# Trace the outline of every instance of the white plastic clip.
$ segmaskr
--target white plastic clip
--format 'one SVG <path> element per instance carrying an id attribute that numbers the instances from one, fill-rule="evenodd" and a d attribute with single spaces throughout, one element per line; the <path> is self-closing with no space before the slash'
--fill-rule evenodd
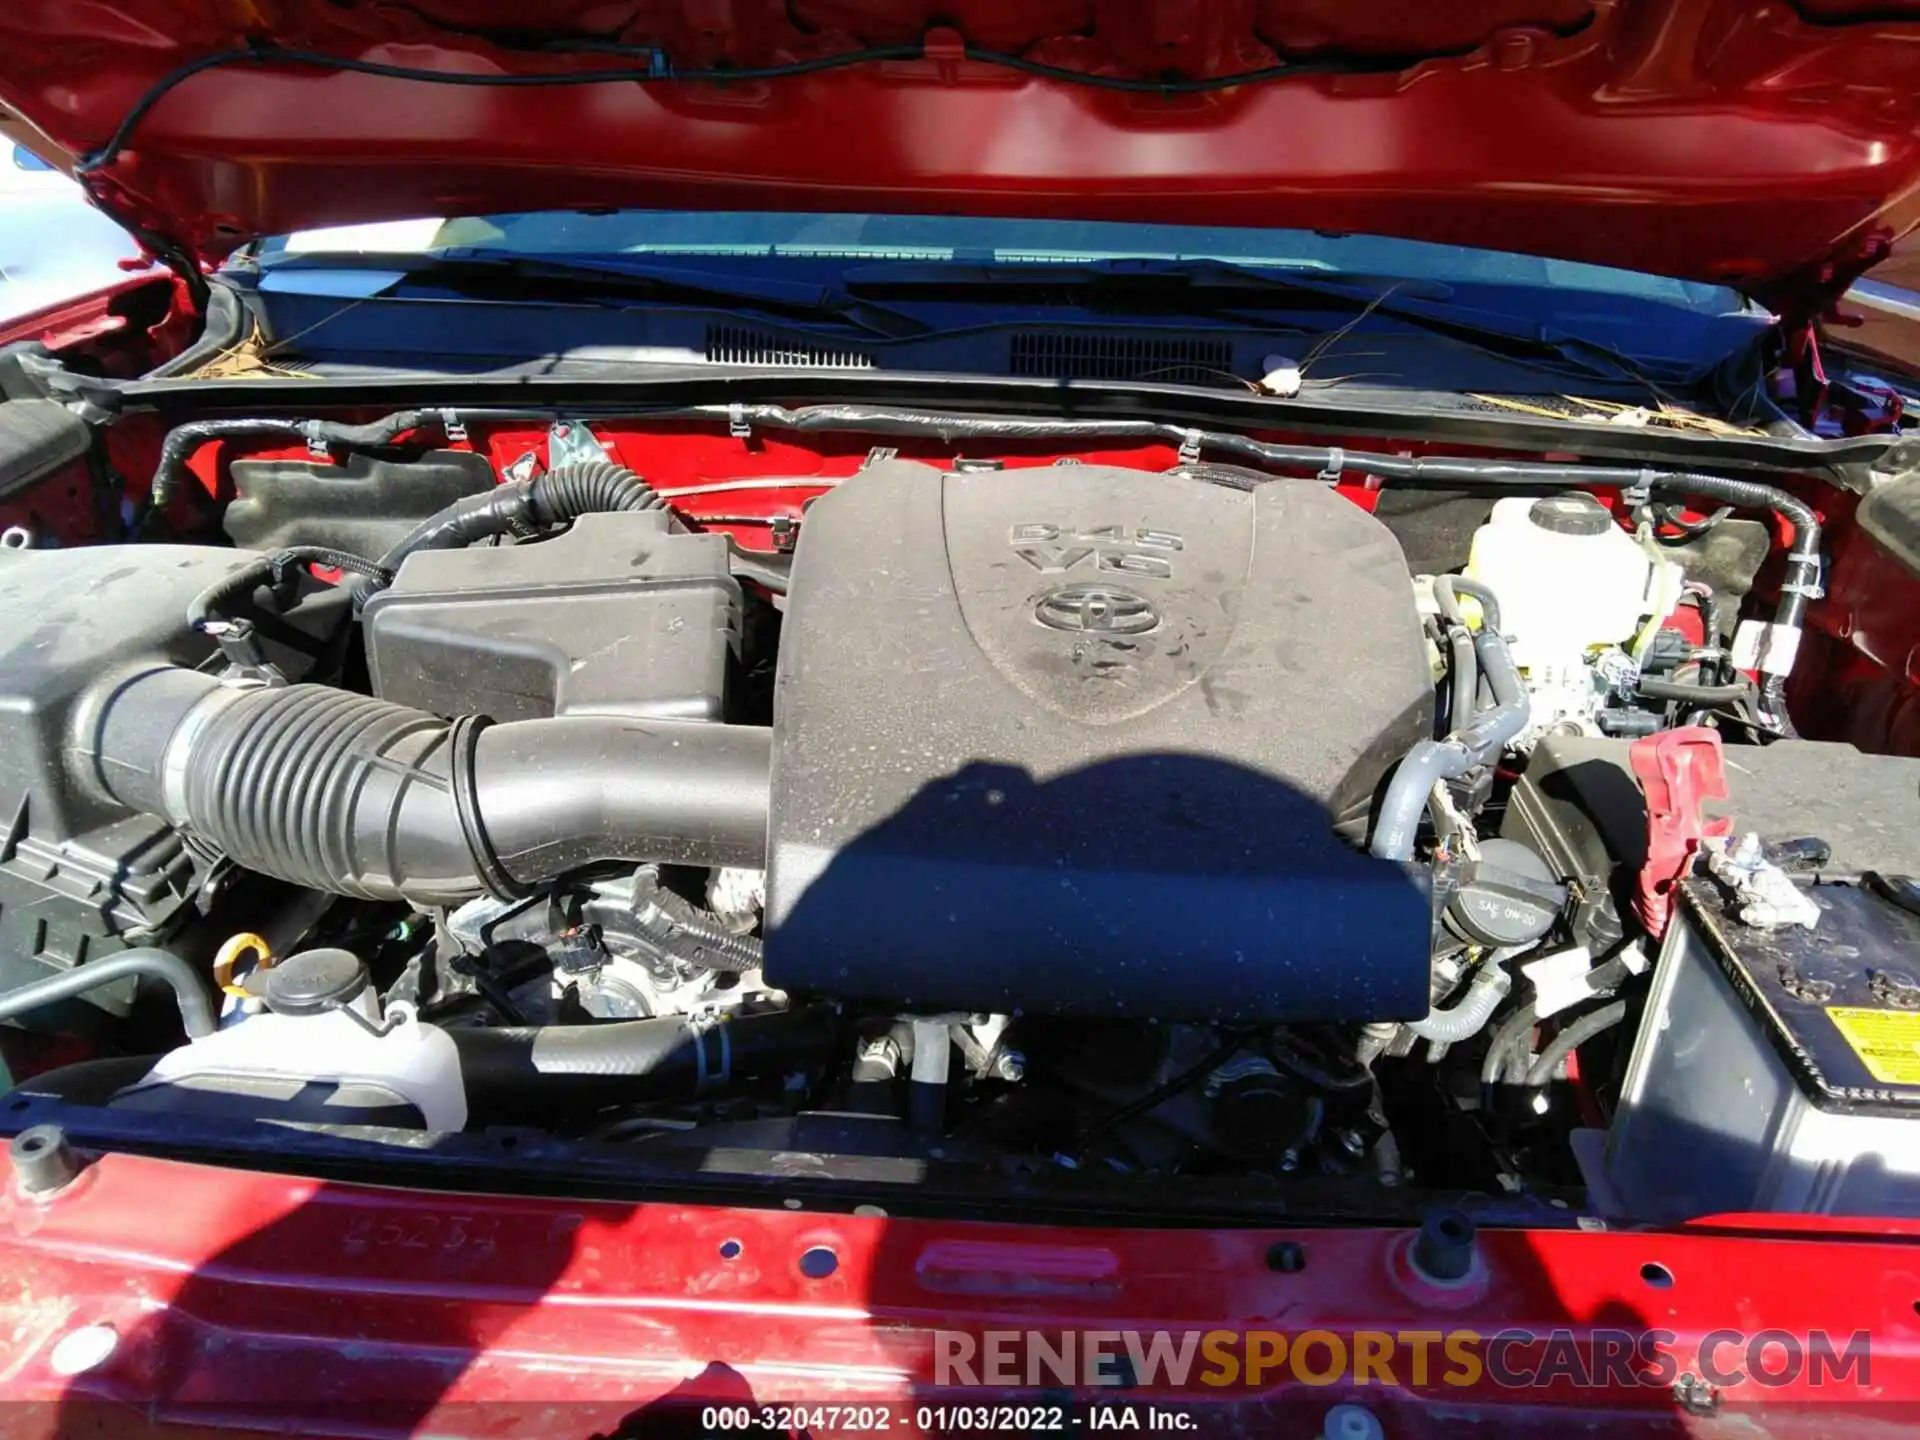
<path id="1" fill-rule="evenodd" d="M 469 440 L 468 431 L 454 409 L 447 407 L 440 411 L 445 436 L 448 442 L 455 444 L 466 444 Z"/>
<path id="2" fill-rule="evenodd" d="M 1633 483 L 1622 489 L 1622 501 L 1631 510 L 1643 507 L 1650 503 L 1655 481 L 1657 477 L 1654 471 L 1642 469 Z"/>
<path id="3" fill-rule="evenodd" d="M 302 428 L 309 457 L 315 461 L 326 462 L 331 460 L 331 452 L 327 442 L 323 439 L 319 430 L 319 421 L 312 421 Z"/>
<path id="4" fill-rule="evenodd" d="M 1806 581 L 1783 582 L 1779 588 L 1783 593 L 1796 594 L 1810 600 L 1823 598 L 1826 593 L 1823 582 L 1824 574 L 1824 556 L 1816 555 L 1813 559 L 1813 579 Z"/>
<path id="5" fill-rule="evenodd" d="M 1335 446 L 1328 449 L 1327 459 L 1317 478 L 1329 484 L 1338 484 L 1343 477 L 1345 466 L 1345 454 L 1343 448 Z"/>
<path id="6" fill-rule="evenodd" d="M 752 431 L 746 416 L 744 405 L 735 401 L 728 406 L 728 432 L 731 437 L 743 440 L 751 437 Z"/>
<path id="7" fill-rule="evenodd" d="M 1202 454 L 1202 434 L 1196 430 L 1185 430 L 1183 434 L 1177 457 L 1181 465 L 1192 465 L 1199 461 Z"/>

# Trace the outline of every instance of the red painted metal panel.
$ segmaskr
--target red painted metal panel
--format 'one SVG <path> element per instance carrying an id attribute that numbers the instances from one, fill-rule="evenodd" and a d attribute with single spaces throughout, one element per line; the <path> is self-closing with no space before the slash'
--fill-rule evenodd
<path id="1" fill-rule="evenodd" d="M 906 1429 L 916 1403 L 983 1399 L 982 1391 L 936 1389 L 934 1332 L 1138 1330 L 1477 1332 L 1568 1330 L 1585 1347 L 1596 1331 L 1667 1332 L 1675 1369 L 1694 1369 L 1702 1336 L 1727 1329 L 1873 1334 L 1867 1384 L 1729 1387 L 1720 1402 L 1746 1435 L 1862 1434 L 1920 1416 L 1920 1253 L 1899 1225 L 1823 1225 L 1787 1239 L 1705 1227 L 1664 1233 L 1482 1232 L 1480 1268 L 1460 1287 L 1422 1282 L 1408 1264 L 1408 1231 L 1130 1230 L 981 1224 L 803 1212 L 455 1195 L 379 1189 L 111 1155 L 50 1201 L 0 1198 L 0 1398 L 72 1435 L 107 1402 L 166 1420 L 311 1429 L 508 1435 L 608 1433 L 656 1401 L 894 1405 Z M 1437 1340 L 1427 1384 L 1415 1386 L 1404 1346 L 1397 1388 L 1293 1383 L 1180 1391 L 1142 1383 L 1127 1398 L 1195 1401 L 1213 1429 L 1310 1435 L 1331 1403 L 1353 1397 L 1375 1409 L 1391 1437 L 1452 1434 L 1475 1417 L 1495 1433 L 1629 1433 L 1676 1413 L 1671 1385 L 1502 1389 L 1487 1372 L 1471 1385 L 1449 1384 Z M 118 1342 L 106 1363 L 75 1377 L 59 1373 L 61 1339 L 96 1324 L 114 1327 Z M 1304 1245 L 1305 1268 L 1286 1275 L 1267 1268 L 1268 1247 L 1284 1237 Z M 1544 1346 L 1512 1345 L 1499 1373 L 1524 1374 L 1543 1364 Z M 800 1256 L 826 1249 L 833 1272 L 811 1279 Z"/>

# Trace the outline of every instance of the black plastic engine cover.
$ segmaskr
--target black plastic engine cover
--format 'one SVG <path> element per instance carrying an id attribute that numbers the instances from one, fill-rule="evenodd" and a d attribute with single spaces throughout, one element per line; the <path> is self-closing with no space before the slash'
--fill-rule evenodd
<path id="1" fill-rule="evenodd" d="M 1432 681 L 1402 550 L 1384 526 L 1321 484 L 1277 481 L 1250 492 L 1184 477 L 1080 465 L 952 474 L 908 462 L 886 462 L 847 481 L 809 509 L 795 561 L 776 691 L 766 977 L 783 988 L 891 998 L 910 1010 L 1024 1011 L 1199 1020 L 1404 1019 L 1427 1011 L 1431 914 L 1424 890 L 1406 871 L 1353 848 L 1381 776 L 1432 724 Z"/>

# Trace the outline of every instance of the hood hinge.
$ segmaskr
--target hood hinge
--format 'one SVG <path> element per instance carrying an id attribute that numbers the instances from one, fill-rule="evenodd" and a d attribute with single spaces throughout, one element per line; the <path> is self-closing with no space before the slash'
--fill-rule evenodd
<path id="1" fill-rule="evenodd" d="M 1774 287 L 1774 304 L 1779 313 L 1786 371 L 1791 375 L 1791 395 L 1776 397 L 1790 402 L 1802 426 L 1815 431 L 1824 420 L 1837 419 L 1845 435 L 1876 433 L 1893 430 L 1902 418 L 1903 402 L 1899 394 L 1831 379 L 1821 353 L 1820 328 L 1843 329 L 1857 326 L 1861 319 L 1839 308 L 1851 285 L 1889 255 L 1894 239 L 1889 231 L 1877 230 L 1858 239 L 1854 245 Z"/>

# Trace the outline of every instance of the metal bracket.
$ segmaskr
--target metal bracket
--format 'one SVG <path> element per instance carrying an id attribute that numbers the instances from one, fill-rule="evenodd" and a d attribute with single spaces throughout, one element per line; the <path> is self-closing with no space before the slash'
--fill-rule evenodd
<path id="1" fill-rule="evenodd" d="M 548 468 L 555 469 L 567 464 L 610 461 L 611 457 L 592 432 L 586 422 L 578 420 L 556 420 L 551 427 L 548 436 Z"/>
<path id="2" fill-rule="evenodd" d="M 791 552 L 797 544 L 800 522 L 792 516 L 776 516 L 770 523 L 771 537 L 775 550 L 784 553 Z"/>
<path id="3" fill-rule="evenodd" d="M 863 471 L 898 457 L 899 449 L 893 446 L 873 446 L 867 453 L 858 468 Z"/>

